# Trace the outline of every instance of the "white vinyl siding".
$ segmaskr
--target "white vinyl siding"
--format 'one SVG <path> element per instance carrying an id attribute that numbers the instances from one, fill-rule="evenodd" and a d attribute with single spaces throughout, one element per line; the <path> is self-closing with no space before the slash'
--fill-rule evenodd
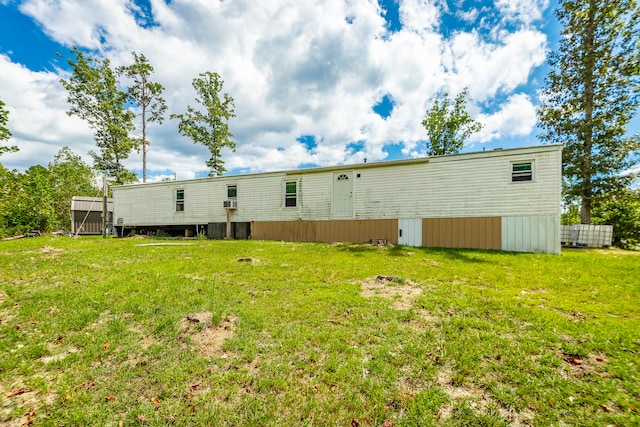
<path id="1" fill-rule="evenodd" d="M 353 193 L 353 219 L 439 218 L 448 217 L 528 216 L 560 215 L 561 177 L 561 146 L 544 146 L 530 148 L 464 154 L 413 160 L 353 165 L 348 168 L 332 168 L 204 178 L 191 180 L 127 185 L 113 188 L 114 219 L 122 218 L 124 226 L 183 225 L 226 221 L 226 212 L 222 203 L 228 198 L 228 186 L 234 185 L 242 200 L 232 218 L 234 222 L 253 221 L 332 220 L 332 202 L 333 180 L 336 172 L 350 170 Z M 526 184 L 526 192 L 523 186 L 511 182 L 512 163 L 533 162 L 535 180 Z M 285 207 L 285 182 L 295 181 L 297 194 L 296 209 Z M 175 192 L 179 189 L 185 190 L 184 212 L 175 212 Z"/>

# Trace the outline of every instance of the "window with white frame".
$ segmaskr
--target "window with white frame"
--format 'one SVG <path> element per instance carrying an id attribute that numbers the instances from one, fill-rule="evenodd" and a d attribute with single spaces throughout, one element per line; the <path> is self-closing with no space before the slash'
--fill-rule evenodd
<path id="1" fill-rule="evenodd" d="M 175 192 L 175 208 L 176 212 L 180 212 L 184 211 L 185 193 L 183 189 L 177 189 Z"/>
<path id="2" fill-rule="evenodd" d="M 297 207 L 298 191 L 298 182 L 294 180 L 295 181 L 285 181 L 285 194 L 284 207 Z"/>
<path id="3" fill-rule="evenodd" d="M 227 188 L 227 199 L 233 199 L 233 200 L 237 199 L 237 186 L 235 185 L 228 185 Z"/>
<path id="4" fill-rule="evenodd" d="M 520 182 L 533 181 L 533 161 L 528 161 L 524 162 L 511 162 L 511 182 Z"/>

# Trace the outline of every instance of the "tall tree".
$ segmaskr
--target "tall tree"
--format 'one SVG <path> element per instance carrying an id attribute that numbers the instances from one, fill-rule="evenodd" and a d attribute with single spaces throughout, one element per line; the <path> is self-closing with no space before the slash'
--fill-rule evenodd
<path id="1" fill-rule="evenodd" d="M 0 99 L 0 141 L 8 140 L 11 136 L 11 134 L 7 127 L 8 119 L 8 111 L 5 110 L 5 106 L 4 102 Z M 18 147 L 14 145 L 12 146 L 4 146 L 0 145 L 0 156 L 4 153 L 10 152 L 14 152 L 18 151 Z"/>
<path id="2" fill-rule="evenodd" d="M 640 55 L 639 51 L 640 13 L 636 0 L 561 0 L 555 15 L 563 27 L 558 50 L 550 54 L 549 61 L 550 69 L 543 93 L 543 101 L 538 109 L 538 118 L 543 132 L 540 137 L 545 143 L 563 143 L 563 166 L 567 197 L 580 200 L 581 223 L 590 224 L 592 205 L 597 198 L 624 188 L 633 180 L 633 176 L 621 174 L 631 166 L 640 146 L 640 137 L 625 137 L 626 127 L 638 106 L 640 83 Z"/>
<path id="3" fill-rule="evenodd" d="M 224 82 L 217 73 L 213 72 L 200 73 L 198 78 L 194 79 L 192 84 L 197 94 L 196 99 L 205 109 L 204 113 L 189 106 L 185 114 L 172 114 L 170 118 L 179 120 L 178 130 L 181 134 L 190 138 L 193 142 L 205 145 L 211 153 L 211 157 L 206 163 L 212 172 L 221 174 L 226 171 L 221 155 L 222 148 L 226 147 L 235 152 L 236 143 L 232 140 L 233 134 L 229 131 L 228 122 L 231 117 L 235 117 L 235 107 L 233 98 L 227 93 L 221 94 Z"/>
<path id="4" fill-rule="evenodd" d="M 467 103 L 469 100 L 467 87 L 451 101 L 447 92 L 443 92 L 437 96 L 432 107 L 426 110 L 422 124 L 425 128 L 428 136 L 427 151 L 429 155 L 446 155 L 458 153 L 464 146 L 465 141 L 472 135 L 478 132 L 482 129 L 483 125 L 472 118 L 466 110 Z"/>
<path id="5" fill-rule="evenodd" d="M 70 219 L 70 204 L 73 196 L 91 196 L 95 197 L 102 194 L 94 185 L 95 177 L 94 172 L 91 167 L 82 161 L 81 157 L 72 151 L 69 147 L 65 146 L 56 154 L 53 161 L 49 163 L 48 167 L 51 178 L 51 185 L 52 203 L 54 211 L 54 227 L 68 230 L 71 228 Z"/>
<path id="6" fill-rule="evenodd" d="M 92 151 L 88 153 L 94 158 L 94 167 L 108 176 L 113 177 L 118 184 L 135 181 L 136 175 L 125 168 L 122 162 L 129 157 L 132 150 L 138 148 L 138 141 L 128 135 L 135 127 L 132 120 L 136 117 L 134 112 L 126 108 L 127 94 L 119 89 L 117 81 L 108 59 L 94 59 L 90 57 L 85 57 L 81 51 L 74 47 L 71 52 L 75 55 L 75 61 L 69 58 L 68 62 L 72 70 L 72 74 L 69 80 L 60 79 L 68 94 L 67 101 L 71 106 L 67 114 L 76 115 L 86 121 L 94 131 L 94 139 L 99 152 Z"/>
<path id="7" fill-rule="evenodd" d="M 140 108 L 141 126 L 142 135 L 140 140 L 142 153 L 143 167 L 142 165 L 143 175 L 142 180 L 146 183 L 146 158 L 149 142 L 147 136 L 147 127 L 148 123 L 157 122 L 161 124 L 164 120 L 164 114 L 167 108 L 165 100 L 161 97 L 164 87 L 162 84 L 150 81 L 150 77 L 154 70 L 144 55 L 132 52 L 134 59 L 134 64 L 116 69 L 118 73 L 127 77 L 132 80 L 132 84 L 128 88 L 127 93 L 129 101 L 135 104 Z"/>

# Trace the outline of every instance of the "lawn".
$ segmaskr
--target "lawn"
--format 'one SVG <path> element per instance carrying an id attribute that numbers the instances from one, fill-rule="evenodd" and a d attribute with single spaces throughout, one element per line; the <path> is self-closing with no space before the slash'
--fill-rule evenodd
<path id="1" fill-rule="evenodd" d="M 502 252 L 286 242 L 72 238 L 48 236 L 0 243 L 0 425 L 199 426 L 529 426 L 627 426 L 640 425 L 640 253 L 611 250 L 564 250 L 560 256 Z"/>

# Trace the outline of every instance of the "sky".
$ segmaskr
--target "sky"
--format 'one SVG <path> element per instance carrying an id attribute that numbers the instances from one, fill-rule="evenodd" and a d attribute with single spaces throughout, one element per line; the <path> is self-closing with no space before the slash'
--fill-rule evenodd
<path id="1" fill-rule="evenodd" d="M 59 80 L 70 76 L 65 57 L 74 45 L 94 57 L 109 59 L 113 67 L 133 63 L 132 52 L 143 53 L 155 69 L 151 79 L 164 85 L 168 111 L 162 124 L 152 123 L 147 130 L 151 144 L 147 157 L 147 177 L 152 181 L 174 176 L 181 180 L 207 175 L 208 149 L 178 134 L 178 122 L 168 116 L 185 112 L 188 106 L 199 108 L 191 81 L 205 70 L 219 73 L 224 82 L 223 91 L 234 97 L 236 116 L 229 123 L 237 151 L 223 150 L 227 174 L 248 173 L 410 158 L 426 155 L 426 132 L 420 121 L 439 93 L 459 94 L 466 86 L 471 97 L 468 112 L 485 127 L 466 142 L 463 152 L 538 145 L 535 110 L 547 71 L 546 58 L 556 45 L 560 29 L 554 15 L 555 0 L 0 0 L 0 97 L 9 113 L 10 144 L 19 146 L 20 152 L 3 155 L 0 161 L 6 168 L 23 170 L 38 163 L 46 166 L 65 145 L 92 165 L 88 152 L 95 149 L 92 130 L 78 117 L 68 115 L 67 94 Z M 124 165 L 142 176 L 142 155 L 134 152 Z M 632 124 L 640 129 L 639 119 Z"/>

